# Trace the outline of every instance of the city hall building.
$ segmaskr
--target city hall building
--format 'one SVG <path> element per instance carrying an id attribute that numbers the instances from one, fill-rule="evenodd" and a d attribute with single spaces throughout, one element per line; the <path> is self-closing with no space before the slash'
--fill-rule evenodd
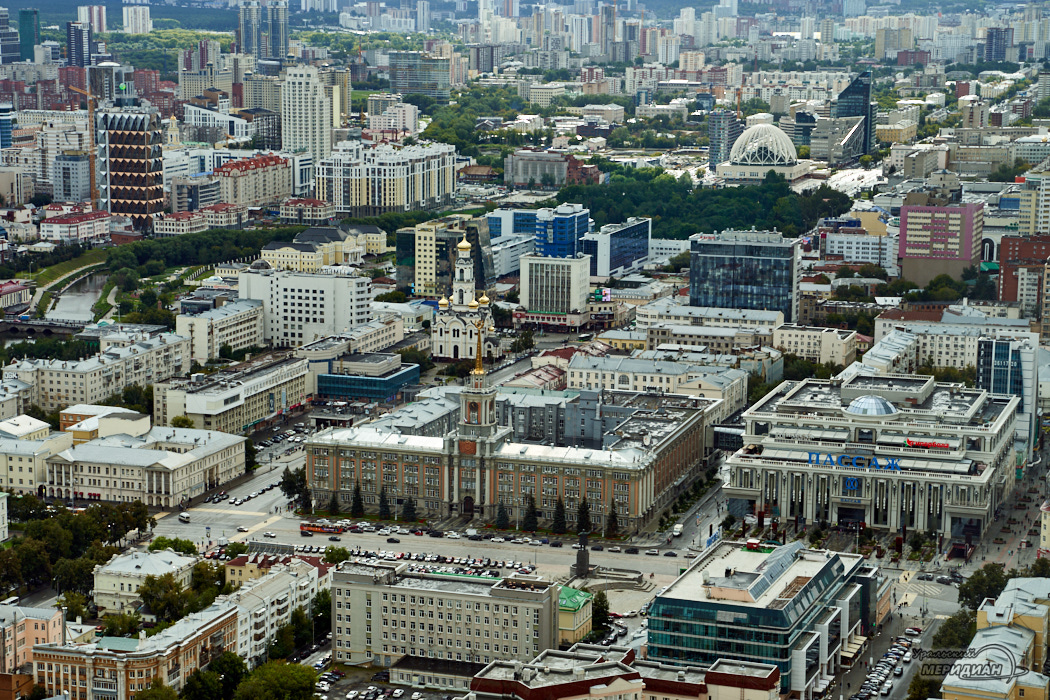
<path id="1" fill-rule="evenodd" d="M 727 459 L 732 479 L 726 489 L 731 514 L 759 513 L 787 522 L 870 527 L 908 535 L 908 531 L 935 532 L 944 537 L 966 539 L 983 535 L 1016 483 L 1014 436 L 1018 398 L 936 381 L 931 377 L 911 375 L 868 376 L 855 373 L 838 379 L 785 382 L 744 413 L 744 447 Z"/>

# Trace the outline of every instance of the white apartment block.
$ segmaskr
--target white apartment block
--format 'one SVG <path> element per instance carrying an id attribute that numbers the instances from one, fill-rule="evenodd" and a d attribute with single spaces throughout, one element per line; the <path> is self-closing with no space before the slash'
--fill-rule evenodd
<path id="1" fill-rule="evenodd" d="M 196 315 L 179 314 L 176 319 L 176 334 L 190 339 L 191 358 L 202 363 L 219 357 L 219 351 L 224 346 L 229 346 L 233 351 L 253 347 L 263 347 L 263 305 L 261 301 L 249 299 L 239 299 Z"/>
<path id="2" fill-rule="evenodd" d="M 345 141 L 338 144 L 329 156 L 318 162 L 316 196 L 335 204 L 337 213 L 366 216 L 395 211 L 408 211 L 433 208 L 451 203 L 455 192 L 455 147 L 448 144 L 427 142 L 401 147 L 390 144 L 368 145 L 360 141 Z"/>
<path id="3" fill-rule="evenodd" d="M 115 434 L 74 446 L 49 458 L 47 462 L 47 496 L 69 500 L 75 492 L 78 501 L 141 502 L 154 507 L 173 508 L 244 473 L 246 439 L 219 431 L 160 427 L 155 427 L 145 432 L 132 429 L 133 434 Z"/>
<path id="4" fill-rule="evenodd" d="M 216 129 L 220 138 L 226 135 L 238 140 L 251 139 L 256 133 L 255 123 L 234 115 L 190 104 L 184 104 L 184 125 L 191 126 Z"/>
<path id="5" fill-rule="evenodd" d="M 313 274 L 290 271 L 273 271 L 265 262 L 256 261 L 249 270 L 239 275 L 238 292 L 241 299 L 254 299 L 262 301 L 264 310 L 264 341 L 274 347 L 295 347 L 347 331 L 371 320 L 371 280 L 354 272 L 347 274 L 345 269 L 339 269 L 337 274 Z"/>
<path id="6" fill-rule="evenodd" d="M 636 321 L 638 330 L 644 330 L 656 325 L 688 325 L 706 327 L 746 328 L 751 329 L 771 329 L 784 323 L 784 316 L 782 312 L 773 310 L 757 310 L 688 306 L 685 298 L 672 296 L 659 298 L 647 304 L 636 307 Z"/>
<path id="7" fill-rule="evenodd" d="M 827 233 L 825 239 L 825 255 L 841 255 L 844 263 L 869 263 L 881 266 L 892 276 L 897 276 L 898 237 L 894 235 L 875 235 L 864 233 L 840 233 Z"/>
<path id="8" fill-rule="evenodd" d="M 202 232 L 208 229 L 208 218 L 204 212 L 197 211 L 180 212 L 154 215 L 153 232 L 155 237 L 169 237 Z"/>
<path id="9" fill-rule="evenodd" d="M 197 557 L 183 555 L 168 549 L 154 552 L 136 551 L 114 555 L 106 564 L 96 565 L 94 569 L 94 587 L 92 593 L 95 603 L 101 611 L 118 614 L 126 609 L 130 611 L 134 602 L 138 599 L 138 591 L 148 576 L 161 576 L 171 573 L 175 580 L 187 588 L 190 586 L 193 567 L 199 561 Z"/>
<path id="10" fill-rule="evenodd" d="M 41 221 L 40 226 L 40 236 L 42 240 L 55 243 L 68 244 L 97 242 L 108 238 L 110 231 L 110 222 L 111 216 L 108 212 L 97 211 L 77 214 L 70 214 L 48 218 Z"/>
<path id="11" fill-rule="evenodd" d="M 147 337 L 116 332 L 101 339 L 101 350 L 99 355 L 83 360 L 23 359 L 3 367 L 3 381 L 18 380 L 30 386 L 27 395 L 29 402 L 48 410 L 60 409 L 73 404 L 97 404 L 131 385 L 148 386 L 171 377 L 183 375 L 190 369 L 190 339 L 173 333 Z"/>
<path id="12" fill-rule="evenodd" d="M 192 420 L 197 428 L 235 433 L 242 433 L 267 418 L 304 405 L 306 400 L 309 368 L 307 360 L 278 354 L 262 356 L 210 375 L 195 375 L 188 379 L 177 379 L 154 385 L 154 417 L 158 425 L 168 425 L 175 416 L 185 415 Z"/>
<path id="13" fill-rule="evenodd" d="M 794 324 L 782 324 L 773 330 L 773 347 L 786 353 L 795 355 L 803 359 L 822 364 L 829 363 L 840 366 L 848 366 L 856 359 L 857 347 L 857 331 L 822 327 L 813 327 Z"/>
<path id="14" fill-rule="evenodd" d="M 278 628 L 290 622 L 292 612 L 297 608 L 302 608 L 309 614 L 313 599 L 322 588 L 316 567 L 304 561 L 294 559 L 287 563 L 274 565 L 265 576 L 243 582 L 238 590 L 220 600 L 235 604 L 238 611 L 236 652 L 244 659 L 250 669 L 266 661 L 267 648 Z"/>
<path id="15" fill-rule="evenodd" d="M 315 162 L 328 157 L 331 151 L 333 118 L 331 98 L 322 81 L 318 67 L 299 65 L 287 69 L 281 89 L 281 127 L 283 148 L 291 151 L 304 150 L 312 154 Z"/>
<path id="16" fill-rule="evenodd" d="M 492 252 L 494 276 L 499 277 L 512 274 L 520 270 L 520 257 L 533 254 L 535 249 L 535 236 L 524 234 L 505 234 L 493 240 L 491 247 Z"/>
<path id="17" fill-rule="evenodd" d="M 401 136 L 415 136 L 419 131 L 419 110 L 415 105 L 407 103 L 398 103 L 385 108 L 381 114 L 368 114 L 369 130 L 394 132 Z"/>
<path id="18" fill-rule="evenodd" d="M 149 5 L 123 5 L 123 31 L 127 34 L 148 34 L 152 32 L 153 26 L 151 18 L 150 9 Z"/>
<path id="19" fill-rule="evenodd" d="M 353 664 L 369 661 L 388 667 L 406 655 L 486 664 L 497 659 L 526 661 L 540 652 L 557 646 L 559 606 L 559 586 L 532 576 L 516 576 L 497 581 L 432 574 L 410 573 L 408 563 L 361 563 L 349 561 L 339 564 L 332 581 L 334 662 Z"/>
<path id="20" fill-rule="evenodd" d="M 220 196 L 223 203 L 250 206 L 257 206 L 277 203 L 292 195 L 293 175 L 291 163 L 287 159 L 273 155 L 262 155 L 229 162 L 213 170 L 220 182 Z"/>

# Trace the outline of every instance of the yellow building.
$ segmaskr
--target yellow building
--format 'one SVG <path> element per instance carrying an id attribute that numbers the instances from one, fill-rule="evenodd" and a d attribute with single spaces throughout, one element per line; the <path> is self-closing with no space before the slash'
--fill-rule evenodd
<path id="1" fill-rule="evenodd" d="M 360 234 L 335 227 L 311 227 L 298 234 L 292 242 L 274 241 L 266 245 L 261 252 L 261 256 L 273 269 L 288 270 L 309 273 L 320 273 L 323 267 L 331 265 L 359 265 L 367 249 L 366 234 Z"/>
<path id="2" fill-rule="evenodd" d="M 998 598 L 985 600 L 977 611 L 977 632 L 968 649 L 966 656 L 955 662 L 942 683 L 941 693 L 944 700 L 986 700 L 990 699 L 1015 700 L 1046 700 L 1050 695 L 1050 677 L 1029 669 L 1044 667 L 1048 625 L 1050 621 L 1050 580 L 1042 578 L 1014 578 Z M 1002 669 L 992 674 L 986 671 L 990 668 Z"/>
<path id="3" fill-rule="evenodd" d="M 910 120 L 902 120 L 892 124 L 880 125 L 876 125 L 876 139 L 881 143 L 901 144 L 913 142 L 917 136 L 917 122 Z"/>
<path id="4" fill-rule="evenodd" d="M 593 595 L 587 592 L 562 585 L 559 597 L 559 644 L 564 646 L 574 644 L 580 641 L 592 631 L 592 605 Z"/>
<path id="5" fill-rule="evenodd" d="M 617 350 L 624 350 L 628 351 L 639 350 L 646 350 L 646 345 L 647 335 L 645 331 L 613 330 L 608 330 L 596 337 L 597 340 L 606 344 Z"/>

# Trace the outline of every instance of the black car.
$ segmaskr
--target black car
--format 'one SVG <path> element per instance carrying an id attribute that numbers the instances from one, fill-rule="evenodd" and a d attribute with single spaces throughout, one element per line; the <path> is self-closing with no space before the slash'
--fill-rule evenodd
<path id="1" fill-rule="evenodd" d="M 388 537 L 386 541 L 391 544 L 399 544 L 401 540 L 395 537 Z"/>
<path id="2" fill-rule="evenodd" d="M 301 530 L 300 533 L 302 537 L 312 537 L 313 535 L 314 534 L 310 531 L 306 530 Z"/>
<path id="3" fill-rule="evenodd" d="M 549 542 L 549 546 L 552 547 L 559 548 L 563 547 L 563 543 L 560 541 L 555 541 L 557 540 Z"/>
<path id="4" fill-rule="evenodd" d="M 427 534 L 431 537 L 436 538 L 440 538 L 444 536 L 444 533 L 440 531 L 431 531 Z"/>
<path id="5" fill-rule="evenodd" d="M 474 534 L 476 535 L 470 535 L 467 540 L 476 541 L 483 541 L 483 538 L 484 539 L 482 535 Z"/>
<path id="6" fill-rule="evenodd" d="M 330 541 L 334 541 L 337 542 L 341 541 L 341 538 L 333 535 L 328 538 Z"/>
<path id="7" fill-rule="evenodd" d="M 636 547 L 630 547 L 625 550 L 625 553 L 630 554 L 638 554 L 640 550 Z"/>
<path id="8" fill-rule="evenodd" d="M 676 552 L 672 550 L 669 550 L 665 552 L 664 551 L 663 556 L 668 557 L 676 557 L 678 556 Z"/>
<path id="9" fill-rule="evenodd" d="M 591 547 L 592 552 L 593 551 L 603 551 L 604 547 L 600 544 L 596 544 Z"/>

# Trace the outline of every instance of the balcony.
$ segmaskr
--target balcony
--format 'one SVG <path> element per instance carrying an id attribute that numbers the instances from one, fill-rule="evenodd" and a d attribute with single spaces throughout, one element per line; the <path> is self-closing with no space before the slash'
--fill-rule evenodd
<path id="1" fill-rule="evenodd" d="M 92 689 L 95 691 L 104 691 L 117 692 L 117 684 L 115 681 L 100 679 L 93 679 L 92 684 Z"/>

